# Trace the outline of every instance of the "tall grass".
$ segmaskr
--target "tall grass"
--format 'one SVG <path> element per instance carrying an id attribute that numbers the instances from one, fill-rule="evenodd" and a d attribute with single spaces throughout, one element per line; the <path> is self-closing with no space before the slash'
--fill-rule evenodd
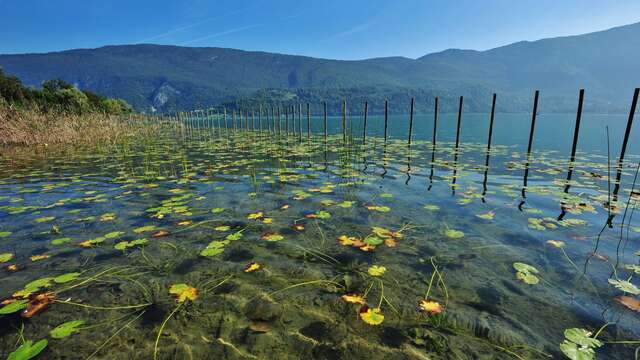
<path id="1" fill-rule="evenodd" d="M 0 145 L 17 145 L 30 146 L 37 145 L 46 146 L 56 144 L 73 144 L 80 145 L 103 144 L 113 144 L 134 136 L 143 135 L 149 135 L 158 130 L 158 126 L 153 125 L 149 122 L 145 122 L 138 120 L 129 122 L 127 117 L 97 113 L 79 114 L 47 112 L 25 109 L 16 109 L 5 103 L 0 102 Z"/>

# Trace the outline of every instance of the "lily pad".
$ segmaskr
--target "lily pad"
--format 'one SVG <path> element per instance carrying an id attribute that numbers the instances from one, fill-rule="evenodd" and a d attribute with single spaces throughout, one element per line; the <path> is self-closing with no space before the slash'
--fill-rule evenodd
<path id="1" fill-rule="evenodd" d="M 28 300 L 24 299 L 20 300 L 17 300 L 9 304 L 5 305 L 0 308 L 0 315 L 4 315 L 14 313 L 26 308 L 28 304 Z"/>
<path id="2" fill-rule="evenodd" d="M 78 327 L 83 325 L 85 321 L 79 320 L 72 321 L 66 322 L 58 326 L 50 331 L 50 336 L 56 339 L 61 339 L 69 336 L 77 332 L 78 332 Z"/>
<path id="3" fill-rule="evenodd" d="M 74 280 L 77 279 L 80 274 L 81 273 L 75 272 L 70 273 L 64 274 L 54 278 L 53 281 L 56 283 L 60 284 L 69 282 Z"/>
<path id="4" fill-rule="evenodd" d="M 40 354 L 47 346 L 49 342 L 45 339 L 42 339 L 34 344 L 31 340 L 26 341 L 19 347 L 16 350 L 9 354 L 8 360 L 28 360 L 33 358 Z"/>
<path id="5" fill-rule="evenodd" d="M 11 253 L 3 253 L 1 254 L 0 255 L 0 263 L 2 263 L 10 261 L 15 256 Z"/>

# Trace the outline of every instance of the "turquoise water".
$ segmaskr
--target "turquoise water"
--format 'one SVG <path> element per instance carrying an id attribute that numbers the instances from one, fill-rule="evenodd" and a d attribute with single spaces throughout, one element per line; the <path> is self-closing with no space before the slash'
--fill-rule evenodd
<path id="1" fill-rule="evenodd" d="M 302 136 L 206 128 L 183 130 L 168 128 L 155 139 L 94 149 L 7 150 L 0 166 L 0 254 L 6 254 L 0 284 L 2 298 L 21 304 L 47 292 L 46 307 L 29 317 L 21 316 L 22 308 L 0 317 L 0 354 L 6 356 L 26 340 L 48 339 L 41 358 L 156 358 L 497 359 L 561 359 L 566 328 L 585 329 L 593 334 L 603 327 L 594 350 L 598 359 L 633 359 L 637 345 L 640 335 L 639 313 L 615 300 L 624 295 L 636 300 L 633 264 L 638 264 L 640 222 L 636 219 L 637 193 L 630 193 L 640 153 L 634 128 L 626 158 L 618 200 L 609 208 L 607 153 L 605 126 L 609 126 L 613 178 L 626 116 L 584 116 L 572 180 L 566 181 L 574 118 L 568 115 L 539 115 L 526 189 L 523 185 L 529 124 L 529 115 L 496 114 L 492 151 L 486 156 L 488 114 L 464 114 L 459 150 L 454 149 L 456 115 L 443 114 L 439 119 L 437 147 L 431 143 L 433 125 L 431 116 L 416 116 L 412 147 L 406 146 L 407 116 L 391 116 L 388 141 L 382 138 L 382 117 L 370 117 L 367 142 L 362 143 L 360 118 L 350 117 L 347 142 L 341 137 L 340 118 L 329 118 L 329 138 L 325 144 L 321 119 L 313 118 L 313 136 L 308 140 L 304 120 Z M 82 321 L 69 333 L 51 330 L 70 321 Z M 609 281 L 629 281 L 626 294 Z M 613 227 L 605 226 L 611 210 Z M 421 310 L 422 299 L 432 306 Z"/>

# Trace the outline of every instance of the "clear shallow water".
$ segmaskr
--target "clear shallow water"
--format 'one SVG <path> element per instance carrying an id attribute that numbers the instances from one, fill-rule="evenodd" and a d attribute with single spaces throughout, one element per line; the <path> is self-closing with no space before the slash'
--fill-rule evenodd
<path id="1" fill-rule="evenodd" d="M 0 189 L 1 252 L 13 255 L 3 266 L 16 263 L 18 271 L 3 271 L 0 292 L 3 299 L 44 277 L 31 295 L 53 290 L 56 299 L 43 311 L 26 320 L 15 313 L 0 317 L 0 353 L 5 356 L 19 345 L 18 333 L 31 340 L 50 339 L 42 358 L 154 358 L 248 358 L 261 358 L 508 359 L 517 354 L 525 359 L 562 358 L 559 348 L 566 328 L 583 328 L 594 332 L 610 321 L 599 337 L 603 341 L 639 340 L 639 314 L 613 300 L 622 293 L 607 282 L 612 277 L 638 283 L 625 265 L 638 263 L 639 223 L 628 209 L 619 249 L 621 224 L 638 158 L 637 144 L 631 142 L 613 226 L 596 239 L 608 217 L 606 148 L 602 153 L 602 122 L 610 124 L 612 137 L 619 138 L 625 117 L 585 118 L 571 185 L 565 193 L 570 141 L 573 128 L 553 126 L 569 118 L 540 118 L 526 192 L 522 192 L 528 122 L 527 115 L 497 116 L 492 150 L 486 175 L 486 115 L 470 114 L 463 119 L 462 143 L 455 157 L 451 129 L 455 116 L 441 116 L 436 151 L 428 141 L 433 124 L 418 116 L 411 149 L 398 136 L 403 133 L 402 117 L 395 117 L 386 147 L 380 136 L 380 118 L 371 118 L 368 144 L 362 147 L 355 119 L 352 143 L 345 146 L 341 136 L 331 136 L 326 146 L 319 134 L 299 142 L 297 136 L 201 130 L 91 152 L 50 150 L 37 156 L 13 154 L 2 161 Z M 636 345 L 606 344 L 595 351 L 601 359 L 632 359 Z M 366 324 L 362 305 L 344 301 L 344 294 L 359 294 L 370 309 L 379 308 L 385 319 L 379 325 Z M 83 320 L 78 332 L 58 340 L 49 331 L 71 320 Z M 518 278 L 514 262 L 536 267 L 538 283 L 528 284 Z M 179 302 L 169 291 L 177 283 L 198 289 L 195 299 Z M 426 294 L 445 308 L 441 315 L 427 314 L 417 306 Z M 336 133 L 340 119 L 330 118 L 331 133 Z M 79 272 L 68 281 L 55 281 L 57 276 Z M 257 271 L 244 272 L 254 261 L 261 265 Z M 374 266 L 384 266 L 385 273 L 376 275 Z M 617 154 L 619 146 L 612 140 L 612 153 Z M 563 241 L 560 249 L 547 240 Z"/>

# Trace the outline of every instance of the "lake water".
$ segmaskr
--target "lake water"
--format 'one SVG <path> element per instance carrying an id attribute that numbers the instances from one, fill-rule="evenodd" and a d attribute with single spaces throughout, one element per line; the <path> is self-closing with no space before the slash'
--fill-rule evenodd
<path id="1" fill-rule="evenodd" d="M 613 182 L 627 116 L 584 115 L 575 166 L 567 182 L 575 115 L 539 115 L 531 157 L 527 160 L 530 114 L 496 114 L 492 149 L 487 158 L 488 114 L 463 114 L 459 149 L 455 149 L 456 114 L 442 114 L 438 121 L 437 145 L 432 145 L 433 116 L 415 116 L 412 147 L 407 147 L 408 116 L 390 116 L 388 141 L 384 142 L 382 117 L 370 116 L 366 144 L 362 140 L 362 118 L 349 117 L 347 142 L 343 141 L 340 118 L 329 117 L 329 138 L 324 142 L 322 118 L 312 118 L 313 136 L 308 140 L 304 118 L 302 135 L 208 128 L 194 120 L 189 131 L 166 128 L 158 138 L 94 149 L 6 149 L 0 167 L 0 253 L 3 258 L 0 287 L 5 314 L 0 317 L 0 355 L 7 356 L 25 340 L 49 339 L 41 358 L 220 359 L 566 359 L 561 350 L 591 346 L 598 359 L 633 359 L 640 340 L 640 316 L 637 305 L 640 224 L 635 213 L 640 195 L 632 185 L 640 155 L 638 125 L 632 131 L 617 199 L 610 198 L 609 181 Z M 610 135 L 611 179 L 608 172 L 606 125 Z M 527 161 L 527 186 L 522 189 Z"/>

